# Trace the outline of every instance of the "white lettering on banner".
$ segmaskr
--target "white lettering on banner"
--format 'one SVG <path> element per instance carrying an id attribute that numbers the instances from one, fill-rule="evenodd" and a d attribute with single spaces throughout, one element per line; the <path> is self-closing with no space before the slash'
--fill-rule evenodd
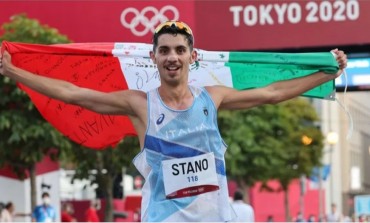
<path id="1" fill-rule="evenodd" d="M 159 10 L 152 6 L 146 7 L 139 12 L 136 8 L 130 7 L 125 9 L 121 14 L 121 24 L 125 27 L 131 30 L 132 33 L 137 36 L 142 36 L 146 35 L 150 30 L 153 34 L 157 24 L 164 22 L 168 20 L 179 20 L 179 12 L 176 7 L 171 5 L 167 5 Z M 168 18 L 165 14 L 168 12 L 172 13 L 172 17 Z M 134 17 L 129 21 L 127 21 L 127 17 L 130 17 L 130 14 L 133 14 Z M 140 25 L 144 27 L 142 31 L 137 30 Z M 148 18 L 148 16 L 149 15 L 152 17 Z"/>
<path id="2" fill-rule="evenodd" d="M 347 67 L 350 68 L 369 68 L 370 66 L 369 60 L 363 59 L 365 60 L 363 60 L 359 59 L 361 60 L 348 61 Z"/>
<path id="3" fill-rule="evenodd" d="M 311 23 L 326 22 L 330 22 L 353 21 L 358 19 L 360 15 L 360 4 L 358 0 L 338 0 L 334 1 L 322 1 L 318 2 L 314 1 L 307 1 L 303 8 L 298 2 L 267 4 L 262 4 L 258 6 L 252 5 L 248 5 L 244 7 L 239 5 L 237 6 L 230 6 L 229 9 L 233 16 L 233 26 L 238 27 L 241 25 L 241 21 L 247 26 L 265 25 L 284 24 L 286 23 L 295 24 L 302 22 Z M 304 18 L 303 15 L 307 15 Z"/>

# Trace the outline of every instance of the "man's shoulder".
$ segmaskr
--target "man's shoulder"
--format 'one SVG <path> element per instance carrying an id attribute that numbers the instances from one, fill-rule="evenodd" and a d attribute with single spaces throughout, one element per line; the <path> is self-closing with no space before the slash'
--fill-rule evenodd
<path id="1" fill-rule="evenodd" d="M 51 209 L 55 209 L 52 205 L 48 205 L 46 206 L 42 205 L 38 205 L 34 208 L 36 209 L 34 210 L 44 208 Z"/>
<path id="2" fill-rule="evenodd" d="M 253 207 L 250 205 L 244 202 L 240 201 L 236 201 L 232 202 L 233 207 L 234 206 L 238 206 L 245 209 L 249 209 L 253 210 Z"/>
<path id="3" fill-rule="evenodd" d="M 36 209 L 34 210 L 39 209 L 43 206 L 41 205 L 38 205 L 34 208 Z"/>

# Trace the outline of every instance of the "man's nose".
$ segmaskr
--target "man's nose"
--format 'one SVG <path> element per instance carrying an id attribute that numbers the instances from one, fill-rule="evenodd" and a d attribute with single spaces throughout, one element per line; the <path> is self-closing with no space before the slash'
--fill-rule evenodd
<path id="1" fill-rule="evenodd" d="M 178 57 L 177 53 L 173 50 L 172 49 L 168 55 L 168 59 L 167 57 L 168 61 L 177 61 Z"/>

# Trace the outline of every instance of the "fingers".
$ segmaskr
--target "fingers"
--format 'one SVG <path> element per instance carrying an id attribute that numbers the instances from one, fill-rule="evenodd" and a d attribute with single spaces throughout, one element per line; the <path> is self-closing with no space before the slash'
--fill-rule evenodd
<path id="1" fill-rule="evenodd" d="M 333 52 L 335 55 L 338 51 L 338 49 L 336 48 L 330 51 Z"/>
<path id="2" fill-rule="evenodd" d="M 0 73 L 3 74 L 4 74 L 4 68 L 5 70 L 7 66 L 11 60 L 11 55 L 6 51 L 5 50 L 1 56 L 0 54 Z M 5 69 L 4 67 L 5 65 Z"/>
<path id="3" fill-rule="evenodd" d="M 335 54 L 336 58 L 337 63 L 338 62 L 340 70 L 341 69 L 343 69 L 347 67 L 347 56 L 344 52 L 344 51 L 336 49 L 332 50 L 331 52 Z"/>
<path id="4" fill-rule="evenodd" d="M 5 50 L 3 54 L 2 56 L 1 54 L 1 59 L 6 58 L 7 59 L 11 57 L 8 51 Z"/>
<path id="5" fill-rule="evenodd" d="M 339 64 L 339 66 L 342 70 L 343 69 L 347 67 L 347 55 L 342 51 L 338 51 L 338 56 L 337 60 Z"/>
<path id="6" fill-rule="evenodd" d="M 0 67 L 3 67 L 3 62 L 7 62 L 11 60 L 11 55 L 6 51 L 4 51 L 2 55 L 0 57 Z"/>

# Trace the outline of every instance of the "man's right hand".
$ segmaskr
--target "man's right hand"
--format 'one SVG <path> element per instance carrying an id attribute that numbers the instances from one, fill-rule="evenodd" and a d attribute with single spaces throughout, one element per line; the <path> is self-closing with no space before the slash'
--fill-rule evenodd
<path id="1" fill-rule="evenodd" d="M 11 62 L 10 63 L 11 59 L 11 55 L 6 51 L 4 51 L 3 55 L 0 56 L 0 74 L 4 75 L 5 76 L 8 67 Z"/>

